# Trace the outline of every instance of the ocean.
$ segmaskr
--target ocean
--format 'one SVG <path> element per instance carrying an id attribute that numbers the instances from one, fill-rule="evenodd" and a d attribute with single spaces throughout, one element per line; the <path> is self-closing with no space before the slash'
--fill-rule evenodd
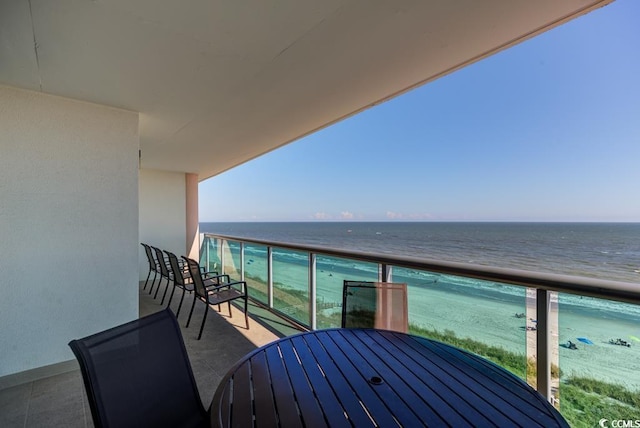
<path id="1" fill-rule="evenodd" d="M 417 256 L 438 260 L 459 262 L 540 272 L 548 272 L 636 283 L 640 283 L 640 223 L 509 223 L 411 222 L 303 222 L 299 223 L 201 223 L 199 231 L 272 241 L 303 244 L 376 253 Z"/>

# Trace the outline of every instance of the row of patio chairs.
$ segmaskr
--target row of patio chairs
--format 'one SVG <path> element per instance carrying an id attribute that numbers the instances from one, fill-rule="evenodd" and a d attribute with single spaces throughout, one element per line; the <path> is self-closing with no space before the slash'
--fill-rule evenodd
<path id="1" fill-rule="evenodd" d="M 220 311 L 220 304 L 227 302 L 230 316 L 232 316 L 231 305 L 232 300 L 241 299 L 243 302 L 246 328 L 249 329 L 248 312 L 248 289 L 245 281 L 232 281 L 229 275 L 205 271 L 197 261 L 184 256 L 180 259 L 173 253 L 141 242 L 144 248 L 149 264 L 149 272 L 143 290 L 149 285 L 149 294 L 157 298 L 163 281 L 167 281 L 165 287 L 160 304 L 163 306 L 169 287 L 173 287 L 166 306 L 170 307 L 176 288 L 182 289 L 182 293 L 176 316 L 178 318 L 186 293 L 193 293 L 194 295 L 186 326 L 189 327 L 196 301 L 200 301 L 206 304 L 204 315 L 198 335 L 200 341 L 210 305 L 217 305 Z M 149 284 L 153 272 L 153 278 Z"/>

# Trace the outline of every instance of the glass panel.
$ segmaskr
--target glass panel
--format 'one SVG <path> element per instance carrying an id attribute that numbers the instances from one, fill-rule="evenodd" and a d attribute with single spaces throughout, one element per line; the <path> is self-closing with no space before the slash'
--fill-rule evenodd
<path id="1" fill-rule="evenodd" d="M 308 326 L 310 322 L 309 307 L 309 288 L 308 284 L 309 272 L 309 254 L 305 252 L 281 249 L 274 249 L 272 254 L 273 264 L 273 307 L 294 319 L 304 325 Z"/>
<path id="2" fill-rule="evenodd" d="M 560 363 L 560 388 L 559 392 L 560 410 L 572 426 L 596 426 L 601 419 L 605 418 L 610 421 L 621 420 L 640 420 L 640 306 L 583 296 L 561 293 L 558 300 L 559 340 L 560 344 L 554 351 L 559 353 Z"/>
<path id="3" fill-rule="evenodd" d="M 526 294 L 524 287 L 519 287 L 449 275 L 443 275 L 412 269 L 392 267 L 393 282 L 408 284 L 409 324 L 410 333 L 435 339 L 473 352 L 489 359 L 524 379 L 527 368 L 527 343 L 535 344 L 535 324 L 533 314 L 535 310 L 535 304 L 525 305 Z M 530 364 L 533 370 L 536 364 Z"/>
<path id="4" fill-rule="evenodd" d="M 318 255 L 316 258 L 316 309 L 317 307 L 316 323 L 318 329 L 327 328 L 340 327 L 341 323 L 342 301 L 343 280 L 366 281 L 378 281 L 378 265 L 374 263 L 354 261 L 355 260 L 335 257 L 323 256 Z"/>
<path id="5" fill-rule="evenodd" d="M 268 268 L 267 247 L 253 244 L 245 244 L 244 251 L 245 255 L 244 262 L 244 266 L 245 280 L 249 289 L 249 296 L 254 299 L 266 304 L 268 303 L 268 289 L 267 282 Z"/>
<path id="6" fill-rule="evenodd" d="M 220 256 L 220 240 L 218 239 L 205 236 L 201 251 L 200 258 L 200 265 L 205 268 L 206 272 L 211 272 L 215 271 L 220 273 L 221 269 Z"/>
<path id="7" fill-rule="evenodd" d="M 210 242 L 209 244 L 210 239 L 209 237 L 205 235 L 202 240 L 200 248 L 199 259 L 198 261 L 201 267 L 206 267 L 207 265 L 207 253 L 209 248 Z M 180 260 L 180 255 L 178 255 L 178 256 Z"/>
<path id="8" fill-rule="evenodd" d="M 240 251 L 241 246 L 240 242 L 224 240 L 222 248 L 224 256 L 224 262 L 223 273 L 229 275 L 231 280 L 240 281 L 241 279 L 241 274 Z"/>

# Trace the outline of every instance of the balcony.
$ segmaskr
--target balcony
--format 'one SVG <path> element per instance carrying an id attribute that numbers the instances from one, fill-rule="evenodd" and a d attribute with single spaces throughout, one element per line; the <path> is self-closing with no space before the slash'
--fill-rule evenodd
<path id="1" fill-rule="evenodd" d="M 207 234 L 202 241 L 201 264 L 247 281 L 252 299 L 250 329 L 245 331 L 240 312 L 228 319 L 224 307 L 221 316 L 209 316 L 201 342 L 196 340 L 197 328 L 183 329 L 183 334 L 203 401 L 207 405 L 219 381 L 230 366 L 248 352 L 277 338 L 306 329 L 336 327 L 340 322 L 342 279 L 406 282 L 409 286 L 409 317 L 411 333 L 431 337 L 469 350 L 496 362 L 527 381 L 557 406 L 573 426 L 601 419 L 638 419 L 640 390 L 640 343 L 638 327 L 640 319 L 640 292 L 635 284 L 476 266 L 386 255 L 368 254 Z M 9 427 L 50 425 L 83 427 L 92 425 L 80 375 L 79 370 L 0 390 L 0 425 Z M 140 316 L 160 309 L 159 301 L 140 289 Z M 203 305 L 197 305 L 194 316 L 197 321 L 203 314 Z M 179 321 L 183 327 L 187 315 L 183 310 Z M 615 342 L 619 337 L 630 346 Z M 589 340 L 592 344 L 579 341 L 578 337 Z M 569 341 L 575 344 L 577 349 L 571 349 Z"/>
<path id="2" fill-rule="evenodd" d="M 138 241 L 151 242 L 177 253 L 197 256 L 197 183 L 318 130 L 605 6 L 613 0 L 544 1 L 533 3 L 511 1 L 447 3 L 446 7 L 432 2 L 358 2 L 328 1 L 319 5 L 290 1 L 213 2 L 199 0 L 187 7 L 170 1 L 96 2 L 69 1 L 60 9 L 47 2 L 22 1 L 2 2 L 3 42 L 0 47 L 0 107 L 2 111 L 0 171 L 0 212 L 2 231 L 0 285 L 5 292 L 0 317 L 0 385 L 7 378 L 50 375 L 73 358 L 66 342 L 138 316 L 138 295 L 134 285 L 145 268 Z M 37 411 L 36 398 L 51 401 L 35 382 L 31 392 L 20 393 L 9 407 Z M 303 324 L 322 326 L 323 319 L 305 321 L 302 313 Z M 90 282 L 85 270 L 68 268 L 79 265 L 91 272 Z M 292 310 L 276 300 L 277 309 Z M 1 417 L 8 415 L 2 403 Z"/>

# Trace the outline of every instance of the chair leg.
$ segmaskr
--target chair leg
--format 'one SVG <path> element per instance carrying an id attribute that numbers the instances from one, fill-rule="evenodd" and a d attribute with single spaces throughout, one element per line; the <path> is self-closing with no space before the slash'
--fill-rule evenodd
<path id="1" fill-rule="evenodd" d="M 151 295 L 154 287 L 155 281 L 157 277 L 157 271 L 154 271 L 154 276 L 152 282 L 151 281 L 151 286 L 149 290 L 149 295 Z"/>
<path id="2" fill-rule="evenodd" d="M 149 279 L 151 275 L 151 271 L 150 269 L 144 285 L 143 290 L 145 290 L 148 284 Z"/>
<path id="3" fill-rule="evenodd" d="M 163 296 L 160 304 L 163 305 L 167 294 L 170 283 L 169 279 L 167 279 L 167 285 L 163 294 Z M 173 285 L 173 289 L 175 289 L 175 282 Z"/>
<path id="4" fill-rule="evenodd" d="M 232 318 L 231 303 L 231 301 L 228 301 L 228 305 L 229 317 Z"/>
<path id="5" fill-rule="evenodd" d="M 244 301 L 244 309 L 245 321 L 247 330 L 249 329 L 248 310 L 248 299 L 246 295 L 245 294 Z"/>
<path id="6" fill-rule="evenodd" d="M 174 295 L 174 294 L 176 287 L 175 282 L 174 282 L 171 294 L 170 295 L 167 305 L 167 308 L 170 307 L 171 302 Z"/>
<path id="7" fill-rule="evenodd" d="M 156 299 L 159 291 L 160 289 L 161 284 L 164 277 L 161 274 L 160 279 L 160 281 L 158 283 L 158 287 L 157 285 L 156 291 L 153 298 Z"/>
<path id="8" fill-rule="evenodd" d="M 178 319 L 181 308 L 186 292 L 186 291 L 183 287 L 182 291 L 182 295 L 179 304 L 178 309 L 176 315 L 176 319 L 177 317 Z"/>
<path id="9" fill-rule="evenodd" d="M 189 315 L 188 320 L 185 327 L 188 328 L 190 323 L 190 322 L 193 312 L 195 305 L 196 299 L 197 301 L 197 296 L 195 295 L 194 294 L 193 299 L 192 306 Z"/>
<path id="10" fill-rule="evenodd" d="M 200 340 L 202 335 L 203 330 L 207 316 L 209 308 L 209 304 L 207 302 L 206 304 L 205 312 L 204 314 L 202 322 L 197 340 Z"/>

